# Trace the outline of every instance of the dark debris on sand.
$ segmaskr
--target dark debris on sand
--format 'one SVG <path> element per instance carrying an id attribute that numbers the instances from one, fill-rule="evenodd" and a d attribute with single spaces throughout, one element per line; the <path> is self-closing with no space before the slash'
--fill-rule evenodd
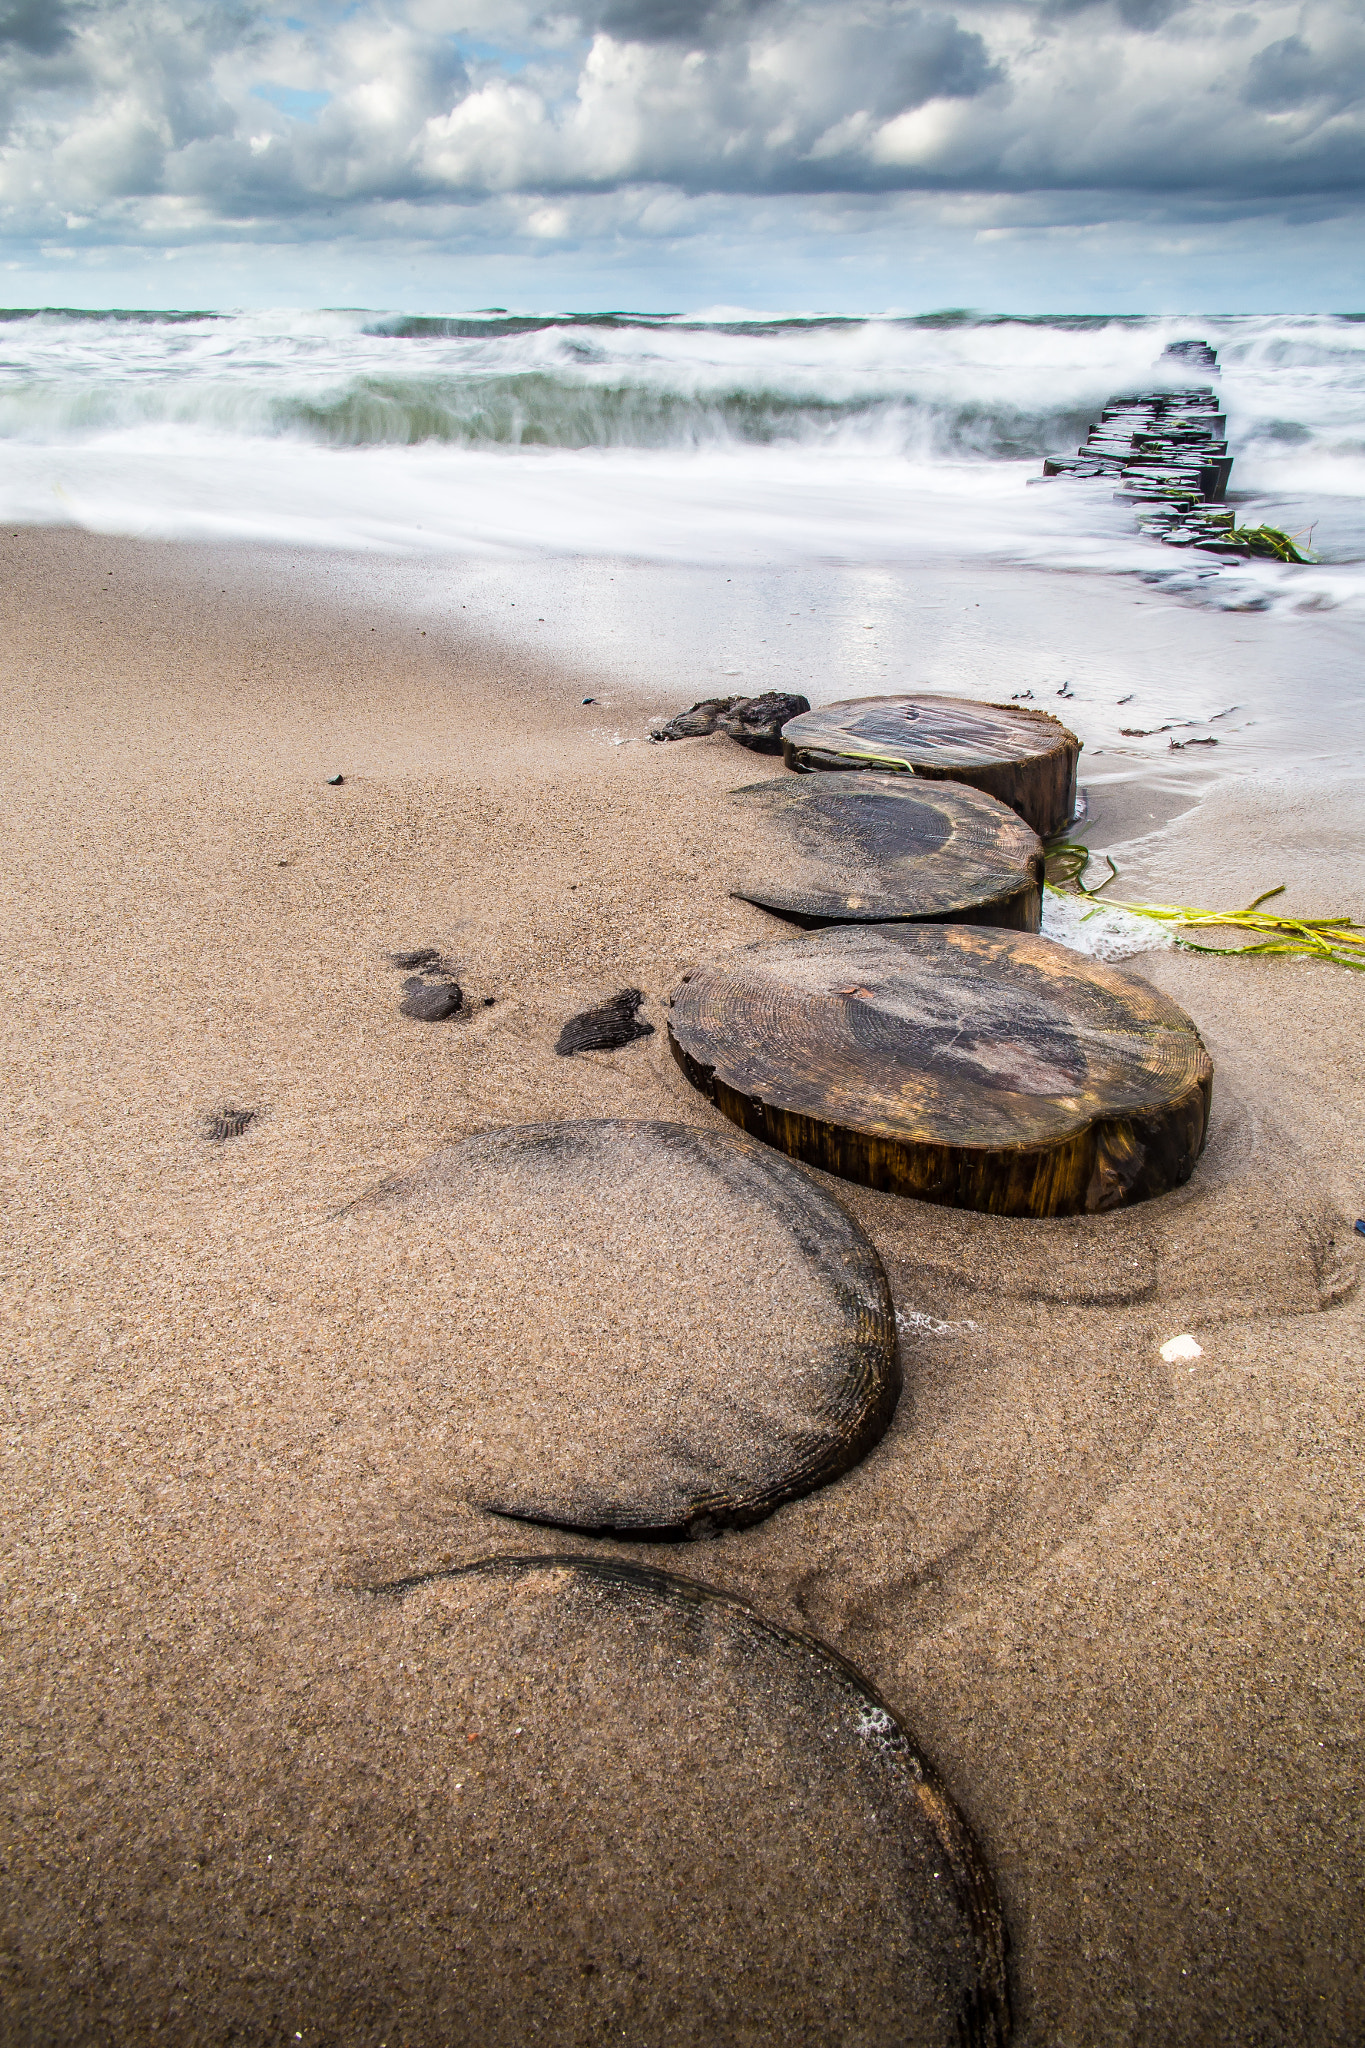
<path id="1" fill-rule="evenodd" d="M 457 1015 L 466 1007 L 464 992 L 455 978 L 454 967 L 438 948 L 429 946 L 389 954 L 389 963 L 395 968 L 408 971 L 410 977 L 403 983 L 403 998 L 399 1004 L 399 1013 L 418 1022 L 441 1022 Z"/>
<path id="2" fill-rule="evenodd" d="M 437 948 L 427 947 L 409 951 L 392 953 L 388 956 L 391 965 L 397 969 L 432 974 L 453 974 L 453 969 L 451 965 Z"/>
<path id="3" fill-rule="evenodd" d="M 752 698 L 732 697 L 703 700 L 650 733 L 651 740 L 661 742 L 721 732 L 751 750 L 775 754 L 781 752 L 781 727 L 789 720 L 810 710 L 809 700 L 798 694 L 772 691 Z"/>
<path id="4" fill-rule="evenodd" d="M 560 1032 L 554 1051 L 562 1057 L 588 1051 L 614 1050 L 636 1039 L 653 1034 L 654 1026 L 637 1015 L 645 996 L 640 989 L 625 989 L 609 1000 L 568 1020 Z"/>
<path id="5" fill-rule="evenodd" d="M 458 983 L 451 981 L 431 982 L 413 976 L 404 983 L 404 996 L 398 1007 L 401 1015 L 423 1022 L 440 1022 L 458 1014 L 464 1004 L 463 992 Z"/>
<path id="6" fill-rule="evenodd" d="M 221 1142 L 242 1135 L 261 1113 L 256 1108 L 240 1108 L 228 1105 L 206 1117 L 204 1125 L 204 1137 L 212 1142 Z"/>

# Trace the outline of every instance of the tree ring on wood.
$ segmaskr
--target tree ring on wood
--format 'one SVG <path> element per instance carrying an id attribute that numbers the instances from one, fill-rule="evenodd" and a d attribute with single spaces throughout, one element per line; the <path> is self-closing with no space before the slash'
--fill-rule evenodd
<path id="1" fill-rule="evenodd" d="M 743 1601 L 666 1572 L 611 1559 L 503 1554 L 378 1588 L 365 1618 L 366 1670 L 393 1671 L 412 1724 L 409 1770 L 429 1801 L 427 1758 L 461 1779 L 460 1828 L 478 1840 L 490 1805 L 508 1842 L 480 1865 L 478 1936 L 461 1958 L 462 2038 L 514 2042 L 564 2031 L 566 2012 L 583 2013 L 580 1973 L 608 1975 L 595 2000 L 636 2041 L 897 2041 L 923 2048 L 1001 2048 L 1009 2033 L 1004 1921 L 991 1873 L 954 1803 L 911 1735 L 857 1669 L 811 1636 L 774 1626 Z M 359 1805 L 347 1851 L 376 1866 L 416 1798 L 398 1788 Z M 572 2038 L 597 2039 L 606 2021 L 580 2019 Z M 537 1909 L 527 1915 L 524 1891 L 533 1874 Z"/>
<path id="2" fill-rule="evenodd" d="M 1037 936 L 965 925 L 836 926 L 811 937 L 744 946 L 697 969 L 673 994 L 669 1020 L 670 1045 L 685 1073 L 740 1127 L 790 1154 L 846 1178 L 918 1198 L 1001 1214 L 1040 1217 L 1106 1210 L 1162 1193 L 1187 1179 L 1204 1144 L 1213 1067 L 1191 1019 L 1149 983 Z"/>
<path id="3" fill-rule="evenodd" d="M 810 1175 L 749 1138 L 670 1123 L 596 1120 L 512 1127 L 465 1139 L 345 1211 L 347 1276 L 360 1304 L 355 1341 L 378 1381 L 406 1390 L 408 1411 L 429 1423 L 443 1474 L 457 1468 L 465 1494 L 483 1508 L 559 1526 L 632 1535 L 681 1537 L 752 1522 L 856 1464 L 887 1427 L 900 1390 L 894 1314 L 882 1264 L 860 1227 Z"/>
<path id="4" fill-rule="evenodd" d="M 995 705 L 947 695 L 917 694 L 849 700 L 819 707 L 788 722 L 781 732 L 786 764 L 797 771 L 881 769 L 970 784 L 1010 806 L 1044 839 L 1064 830 L 1075 810 L 1076 768 L 1081 742 L 1049 713 L 1022 705 Z"/>
<path id="5" fill-rule="evenodd" d="M 761 843 L 749 855 L 747 872 L 733 894 L 808 927 L 848 922 L 952 921 L 1037 931 L 1040 923 L 1044 855 L 1038 836 L 1007 806 L 967 785 L 870 772 L 859 776 L 819 771 L 797 777 L 778 777 L 734 791 L 732 800 L 762 828 Z"/>

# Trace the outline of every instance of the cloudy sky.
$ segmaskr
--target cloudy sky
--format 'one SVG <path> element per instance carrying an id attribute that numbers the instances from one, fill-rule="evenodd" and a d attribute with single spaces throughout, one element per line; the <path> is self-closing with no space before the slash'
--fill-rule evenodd
<path id="1" fill-rule="evenodd" d="M 1014 310 L 1359 310 L 1365 302 L 1365 0 L 1239 5 L 1233 0 L 959 0 L 945 7 L 876 0 L 395 0 L 148 0 L 0 0 L 0 301 L 11 304 L 369 304 L 442 310 L 475 305 L 881 309 L 968 305 Z"/>

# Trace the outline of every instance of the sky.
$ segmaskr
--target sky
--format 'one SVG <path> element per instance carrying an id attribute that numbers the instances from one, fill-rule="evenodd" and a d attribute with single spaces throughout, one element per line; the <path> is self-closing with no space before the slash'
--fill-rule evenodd
<path id="1" fill-rule="evenodd" d="M 257 0 L 0 0 L 0 304 L 183 307 L 352 305 L 446 312 L 493 304 L 523 309 L 926 311 L 949 306 L 1020 312 L 1340 312 L 1365 310 L 1365 0 L 1240 5 L 1234 0 L 958 0 L 944 7 L 858 0 L 283 0 L 280 12 Z"/>

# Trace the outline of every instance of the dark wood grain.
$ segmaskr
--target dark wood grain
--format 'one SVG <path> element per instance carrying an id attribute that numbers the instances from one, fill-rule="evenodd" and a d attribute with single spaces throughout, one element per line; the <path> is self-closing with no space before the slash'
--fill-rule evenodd
<path id="1" fill-rule="evenodd" d="M 1079 739 L 1050 714 L 1022 705 L 994 705 L 946 695 L 918 694 L 854 699 L 819 707 L 786 723 L 781 736 L 786 765 L 798 771 L 882 769 L 966 783 L 1007 804 L 1044 839 L 1064 829 L 1074 813 Z"/>
<path id="2" fill-rule="evenodd" d="M 1192 1022 L 1171 1000 L 1140 979 L 1033 935 L 961 925 L 835 926 L 811 937 L 742 947 L 695 970 L 672 996 L 670 1047 L 689 1078 L 741 1127 L 788 1153 L 849 1179 L 928 1200 L 1009 1215 L 1050 1216 L 1109 1209 L 1162 1193 L 1188 1178 L 1205 1140 L 1213 1065 Z"/>
<path id="3" fill-rule="evenodd" d="M 734 791 L 732 801 L 759 829 L 759 841 L 733 894 L 810 928 L 844 922 L 959 921 L 1037 932 L 1041 913 L 1043 850 L 1037 835 L 1007 806 L 966 785 L 875 773 L 852 775 L 822 772 L 777 778 Z"/>

